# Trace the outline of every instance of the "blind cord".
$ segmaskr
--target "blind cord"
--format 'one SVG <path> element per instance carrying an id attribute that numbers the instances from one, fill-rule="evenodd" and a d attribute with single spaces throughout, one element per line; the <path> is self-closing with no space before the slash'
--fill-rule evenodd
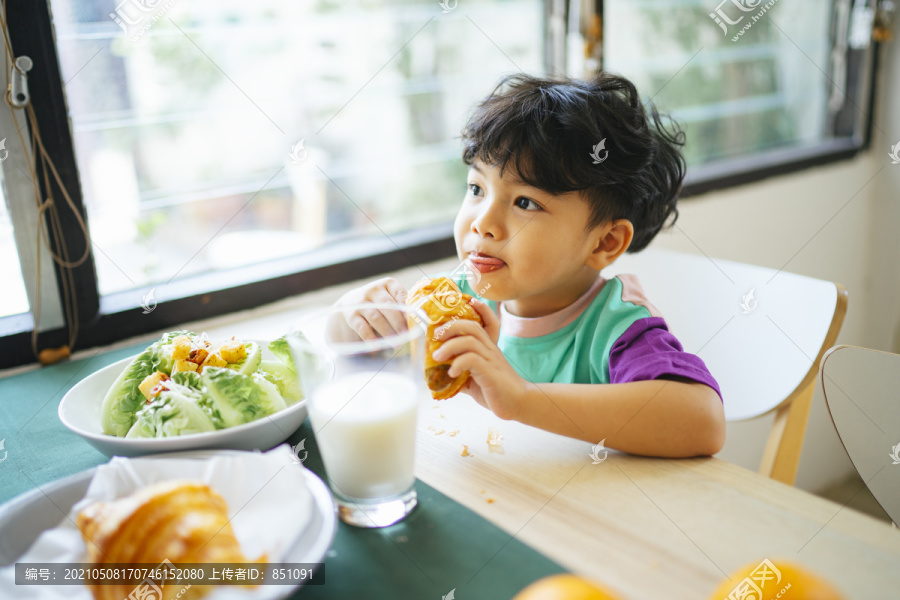
<path id="1" fill-rule="evenodd" d="M 52 364 L 69 357 L 77 339 L 78 331 L 78 307 L 73 270 L 84 263 L 88 259 L 90 248 L 90 238 L 86 224 L 65 186 L 52 160 L 47 153 L 40 135 L 37 119 L 30 101 L 24 108 L 32 134 L 31 152 L 24 156 L 33 187 L 35 204 L 38 214 L 37 222 L 35 276 L 35 304 L 32 308 L 34 325 L 31 336 L 32 351 L 42 365 Z M 60 268 L 60 287 L 68 337 L 68 344 L 61 347 L 38 350 L 38 329 L 41 311 L 41 255 L 42 245 L 46 247 L 52 259 Z M 84 253 L 75 261 L 70 260 L 64 233 L 50 183 L 51 173 L 76 221 L 85 241 Z M 10 43 L 6 17 L 6 6 L 4 1 L 0 13 L 0 24 L 5 50 L 5 67 L 7 73 L 12 69 L 19 70 Z M 40 162 L 47 198 L 42 201 L 36 166 L 31 157 L 36 157 Z M 11 103 L 11 83 L 8 83 L 5 99 L 14 123 L 16 106 Z M 27 147 L 20 128 L 16 133 L 22 148 Z M 59 250 L 59 254 L 53 251 L 51 238 Z"/>

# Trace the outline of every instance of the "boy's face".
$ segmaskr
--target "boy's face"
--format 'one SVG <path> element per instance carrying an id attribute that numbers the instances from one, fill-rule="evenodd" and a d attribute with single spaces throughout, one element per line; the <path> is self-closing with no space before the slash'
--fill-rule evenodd
<path id="1" fill-rule="evenodd" d="M 588 232 L 585 227 L 591 216 L 588 204 L 577 191 L 555 196 L 521 182 L 510 163 L 501 177 L 499 169 L 476 160 L 469 168 L 467 194 L 455 220 L 454 235 L 458 256 L 480 274 L 480 280 L 472 286 L 478 294 L 490 300 L 505 301 L 510 313 L 525 317 L 543 316 L 567 306 L 585 292 L 597 277 L 598 264 L 590 258 L 607 225 Z"/>

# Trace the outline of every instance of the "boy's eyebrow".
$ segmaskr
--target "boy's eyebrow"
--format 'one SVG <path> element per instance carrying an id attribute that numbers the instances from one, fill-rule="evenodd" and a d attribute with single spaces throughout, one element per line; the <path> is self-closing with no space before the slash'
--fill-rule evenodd
<path id="1" fill-rule="evenodd" d="M 526 187 L 540 191 L 544 191 L 531 185 L 526 182 L 520 177 L 514 171 L 510 170 L 510 176 L 513 183 Z M 469 166 L 483 176 L 485 176 L 484 171 L 480 168 L 476 162 L 472 162 Z"/>

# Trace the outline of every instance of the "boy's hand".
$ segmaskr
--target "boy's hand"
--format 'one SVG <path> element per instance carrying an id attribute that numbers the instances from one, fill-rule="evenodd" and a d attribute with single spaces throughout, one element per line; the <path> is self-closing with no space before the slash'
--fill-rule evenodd
<path id="1" fill-rule="evenodd" d="M 348 328 L 363 340 L 372 340 L 404 331 L 408 328 L 407 322 L 400 311 L 389 311 L 383 312 L 376 309 L 370 309 L 344 313 L 345 321 L 344 326 Z M 407 291 L 396 278 L 386 277 L 349 291 L 339 298 L 334 306 L 346 306 L 371 303 L 394 303 L 405 304 L 407 296 Z"/>
<path id="2" fill-rule="evenodd" d="M 483 319 L 484 327 L 471 320 L 452 321 L 438 337 L 446 342 L 432 354 L 436 361 L 453 360 L 448 374 L 453 378 L 468 369 L 471 376 L 461 391 L 470 395 L 480 404 L 504 419 L 512 419 L 517 411 L 520 400 L 524 396 L 527 382 L 513 369 L 497 345 L 500 327 L 499 318 L 486 303 L 473 298 L 471 304 Z"/>

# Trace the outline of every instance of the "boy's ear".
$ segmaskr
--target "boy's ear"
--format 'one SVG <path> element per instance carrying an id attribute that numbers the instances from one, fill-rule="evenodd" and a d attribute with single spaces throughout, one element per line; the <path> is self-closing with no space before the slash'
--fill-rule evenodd
<path id="1" fill-rule="evenodd" d="M 599 271 L 611 264 L 623 253 L 627 250 L 631 243 L 634 232 L 633 224 L 627 219 L 618 219 L 598 227 L 592 234 L 595 245 L 587 259 L 586 265 Z"/>

